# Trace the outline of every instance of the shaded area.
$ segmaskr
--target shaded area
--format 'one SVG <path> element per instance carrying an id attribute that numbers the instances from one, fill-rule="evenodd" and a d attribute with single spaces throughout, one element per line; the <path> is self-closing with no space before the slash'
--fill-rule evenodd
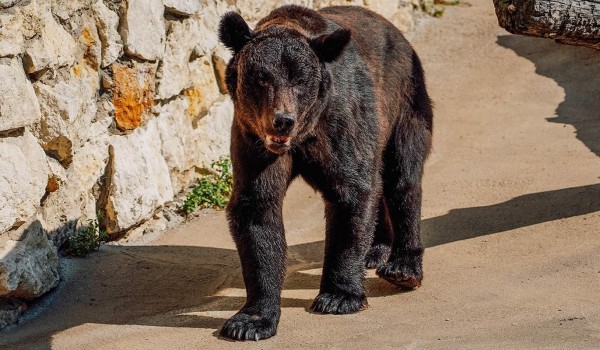
<path id="1" fill-rule="evenodd" d="M 237 252 L 229 249 L 186 246 L 115 246 L 109 245 L 83 259 L 64 259 L 63 266 L 66 277 L 59 289 L 46 298 L 51 300 L 43 315 L 1 334 L 0 349 L 51 349 L 52 334 L 88 323 L 120 325 L 129 324 L 153 326 L 219 329 L 225 321 L 225 318 L 188 314 L 209 311 L 236 311 L 244 304 L 245 296 L 215 295 L 226 289 L 244 290 Z M 291 246 L 288 273 L 284 290 L 319 289 L 320 275 L 299 272 L 322 267 L 323 241 Z M 366 281 L 369 297 L 397 294 L 397 290 L 383 280 L 373 278 Z M 308 309 L 316 294 L 304 299 L 282 298 L 282 307 L 299 307 Z"/>
<path id="2" fill-rule="evenodd" d="M 523 195 L 502 203 L 486 206 L 468 208 L 454 209 L 445 215 L 423 220 L 423 240 L 426 247 L 430 247 L 447 243 L 511 230 L 550 221 L 587 214 L 600 211 L 600 184 L 591 185 L 530 194 Z"/>
<path id="3" fill-rule="evenodd" d="M 230 288 L 244 290 L 237 254 L 234 250 L 191 246 L 102 246 L 101 251 L 83 259 L 68 259 L 63 261 L 67 279 L 51 297 L 52 301 L 42 316 L 1 335 L 0 347 L 12 349 L 51 349 L 52 334 L 86 323 L 109 324 L 128 324 L 156 326 L 219 329 L 226 318 L 195 315 L 190 313 L 239 310 L 245 300 L 244 296 L 218 296 L 218 292 Z M 600 211 L 600 184 L 523 195 L 502 203 L 486 206 L 452 210 L 448 214 L 423 221 L 424 241 L 428 247 L 505 231 L 536 224 Z M 322 267 L 323 241 L 290 246 L 288 272 L 284 290 L 318 289 L 320 276 L 300 272 Z M 366 285 L 369 298 L 375 298 L 401 292 L 379 278 L 367 278 Z M 282 298 L 283 307 L 309 307 L 311 299 Z"/>
<path id="4" fill-rule="evenodd" d="M 553 79 L 565 92 L 565 99 L 556 109 L 557 117 L 547 119 L 551 122 L 569 124 L 574 126 L 577 131 L 577 138 L 583 142 L 590 150 L 600 157 L 600 55 L 598 50 L 588 48 L 571 46 L 558 44 L 550 39 L 544 39 L 512 35 L 503 35 L 498 37 L 497 43 L 503 47 L 511 49 L 520 56 L 529 60 L 535 64 L 537 74 Z"/>

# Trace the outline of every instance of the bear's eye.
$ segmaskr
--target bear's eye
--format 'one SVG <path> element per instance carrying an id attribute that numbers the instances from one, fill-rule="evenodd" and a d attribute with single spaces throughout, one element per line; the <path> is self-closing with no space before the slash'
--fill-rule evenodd
<path id="1" fill-rule="evenodd" d="M 270 81 L 266 78 L 264 77 L 262 77 L 258 79 L 258 84 L 263 87 L 269 87 L 271 85 Z"/>

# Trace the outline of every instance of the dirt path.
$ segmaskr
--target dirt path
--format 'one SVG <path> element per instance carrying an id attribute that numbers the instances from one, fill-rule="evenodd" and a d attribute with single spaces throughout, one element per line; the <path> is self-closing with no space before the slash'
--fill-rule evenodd
<path id="1" fill-rule="evenodd" d="M 306 311 L 318 288 L 323 246 L 323 210 L 318 196 L 301 183 L 295 183 L 285 202 L 286 227 L 288 234 L 290 266 L 283 296 L 283 312 L 278 337 L 257 343 L 235 343 L 216 338 L 218 327 L 243 304 L 244 292 L 236 255 L 222 213 L 204 212 L 201 217 L 163 235 L 149 245 L 107 246 L 87 259 L 65 261 L 65 268 L 70 273 L 39 316 L 0 337 L 0 348 L 47 349 L 266 349 L 323 348 L 391 349 L 408 348 L 600 348 L 600 52 L 555 44 L 551 41 L 512 36 L 497 27 L 491 0 L 473 0 L 472 5 L 448 8 L 443 19 L 431 21 L 410 37 L 424 61 L 432 96 L 436 104 L 435 148 L 427 167 L 424 195 L 425 280 L 422 289 L 402 294 L 369 272 L 367 283 L 370 309 L 352 316 L 319 316 Z"/>

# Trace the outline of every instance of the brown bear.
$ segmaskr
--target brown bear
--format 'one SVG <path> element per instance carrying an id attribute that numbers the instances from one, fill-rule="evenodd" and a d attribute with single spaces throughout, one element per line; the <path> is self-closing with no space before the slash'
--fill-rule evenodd
<path id="1" fill-rule="evenodd" d="M 280 317 L 280 296 L 286 269 L 286 245 L 282 215 L 282 203 L 290 181 L 299 176 L 321 193 L 325 204 L 326 226 L 325 253 L 320 291 L 311 308 L 318 313 L 345 314 L 356 312 L 368 306 L 363 285 L 365 268 L 376 268 L 379 276 L 403 288 L 416 288 L 421 284 L 423 247 L 420 239 L 421 185 L 424 164 L 431 145 L 433 115 L 419 58 L 400 32 L 384 18 L 366 9 L 347 6 L 326 8 L 316 11 L 297 6 L 284 6 L 273 11 L 251 30 L 239 14 L 232 12 L 223 15 L 219 30 L 220 40 L 235 53 L 226 70 L 226 83 L 235 107 L 231 141 L 234 186 L 227 212 L 230 229 L 240 257 L 248 300 L 241 310 L 225 323 L 221 331 L 222 336 L 242 340 L 264 339 L 275 335 Z"/>

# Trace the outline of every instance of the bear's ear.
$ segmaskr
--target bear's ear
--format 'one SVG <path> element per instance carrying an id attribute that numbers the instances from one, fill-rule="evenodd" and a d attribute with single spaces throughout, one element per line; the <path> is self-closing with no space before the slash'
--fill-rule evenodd
<path id="1" fill-rule="evenodd" d="M 227 12 L 221 19 L 219 27 L 219 40 L 227 47 L 237 53 L 252 39 L 252 33 L 249 27 L 242 17 L 237 12 Z"/>
<path id="2" fill-rule="evenodd" d="M 347 29 L 338 29 L 332 33 L 323 35 L 310 40 L 310 45 L 317 55 L 321 62 L 331 62 L 337 59 L 340 55 L 350 40 L 351 36 L 351 31 Z"/>

